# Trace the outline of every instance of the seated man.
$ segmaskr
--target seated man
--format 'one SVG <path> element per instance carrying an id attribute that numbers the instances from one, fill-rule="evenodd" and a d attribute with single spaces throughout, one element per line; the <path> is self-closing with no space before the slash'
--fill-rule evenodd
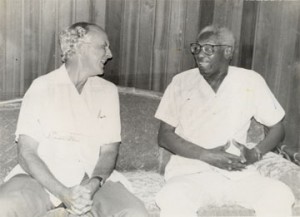
<path id="1" fill-rule="evenodd" d="M 294 196 L 289 188 L 279 181 L 261 176 L 256 169 L 254 163 L 260 160 L 264 154 L 270 151 L 281 142 L 284 137 L 284 128 L 282 122 L 285 114 L 282 108 L 271 92 L 263 78 L 256 72 L 237 67 L 229 66 L 234 50 L 234 36 L 228 29 L 214 26 L 208 26 L 199 33 L 196 43 L 191 43 L 191 52 L 194 57 L 197 68 L 183 72 L 175 76 L 167 88 L 156 113 L 155 117 L 161 120 L 158 138 L 159 145 L 173 153 L 165 169 L 166 184 L 157 196 L 156 201 L 161 210 L 161 217 L 196 217 L 198 208 L 209 205 L 224 205 L 237 204 L 255 210 L 257 216 L 290 216 L 294 200 Z M 253 117 L 268 128 L 266 138 L 254 147 L 246 143 L 247 132 Z"/>
<path id="2" fill-rule="evenodd" d="M 66 215 L 87 217 L 114 216 L 143 217 L 148 216 L 143 203 L 129 192 L 124 185 L 128 184 L 125 178 L 114 170 L 121 140 L 120 133 L 120 117 L 118 91 L 115 85 L 99 77 L 103 72 L 106 61 L 112 57 L 106 33 L 98 25 L 87 23 L 75 23 L 60 34 L 60 40 L 63 65 L 58 69 L 35 80 L 24 97 L 17 126 L 16 135 L 19 163 L 8 176 L 5 183 L 0 187 L 0 217 L 14 216 L 19 217 L 40 217 L 56 207 L 64 207 Z"/>

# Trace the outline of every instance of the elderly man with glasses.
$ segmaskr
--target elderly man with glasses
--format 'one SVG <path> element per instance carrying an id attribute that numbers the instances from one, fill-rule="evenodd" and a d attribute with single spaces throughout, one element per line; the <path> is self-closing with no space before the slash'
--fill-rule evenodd
<path id="1" fill-rule="evenodd" d="M 234 38 L 232 33 L 225 27 L 208 26 L 199 33 L 196 43 L 191 43 L 191 49 L 197 68 L 183 72 L 175 76 L 167 88 L 156 113 L 155 117 L 161 121 L 158 138 L 159 145 L 173 153 L 165 169 L 166 184 L 157 196 L 156 201 L 161 210 L 161 217 L 196 217 L 198 208 L 209 205 L 228 205 L 237 204 L 254 210 L 257 216 L 291 216 L 291 209 L 294 202 L 294 196 L 289 188 L 281 182 L 261 176 L 255 166 L 255 162 L 260 161 L 263 156 L 279 144 L 284 139 L 284 128 L 282 122 L 285 112 L 273 95 L 263 78 L 257 73 L 251 70 L 229 66 L 234 50 Z M 267 133 L 264 139 L 257 144 L 247 144 L 246 139 L 252 117 L 266 127 Z"/>

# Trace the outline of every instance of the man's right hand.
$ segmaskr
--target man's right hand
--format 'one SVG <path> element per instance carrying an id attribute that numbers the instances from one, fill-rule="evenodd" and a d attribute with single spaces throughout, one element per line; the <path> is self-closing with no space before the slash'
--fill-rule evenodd
<path id="1" fill-rule="evenodd" d="M 200 159 L 209 164 L 219 168 L 231 171 L 239 171 L 245 168 L 246 166 L 245 164 L 241 163 L 244 160 L 240 157 L 226 152 L 230 145 L 230 143 L 228 143 L 224 145 L 216 148 L 210 149 L 206 149 L 205 154 L 204 152 Z"/>
<path id="2" fill-rule="evenodd" d="M 91 196 L 90 190 L 83 186 L 79 185 L 78 185 L 71 188 L 67 188 L 66 190 L 62 191 L 62 193 L 60 196 L 61 201 L 63 202 L 66 207 L 68 212 L 75 215 L 82 215 L 90 211 L 93 203 Z"/>

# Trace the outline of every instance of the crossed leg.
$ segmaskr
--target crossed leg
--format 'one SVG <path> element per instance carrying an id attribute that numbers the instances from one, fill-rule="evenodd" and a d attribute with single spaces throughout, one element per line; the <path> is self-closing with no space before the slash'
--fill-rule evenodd
<path id="1" fill-rule="evenodd" d="M 24 174 L 20 174 L 13 177 L 5 183 L 0 186 L 0 217 L 38 217 L 42 216 L 49 210 L 53 208 L 53 206 L 51 202 L 48 194 L 40 184 L 35 180 L 28 175 Z"/>

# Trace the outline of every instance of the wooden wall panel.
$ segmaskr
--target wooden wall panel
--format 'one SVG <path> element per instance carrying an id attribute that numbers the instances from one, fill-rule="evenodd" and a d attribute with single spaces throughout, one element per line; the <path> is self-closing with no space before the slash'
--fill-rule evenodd
<path id="1" fill-rule="evenodd" d="M 31 84 L 32 80 L 39 76 L 47 73 L 56 68 L 61 64 L 60 51 L 58 43 L 59 32 L 64 28 L 77 21 L 93 21 L 99 23 L 104 29 L 105 25 L 105 20 L 106 0 L 9 0 L 0 0 L 0 25 L 1 29 L 0 48 L 0 61 L 1 65 L 0 72 L 0 100 L 4 100 L 16 98 L 22 96 Z"/>
<path id="2" fill-rule="evenodd" d="M 121 77 L 121 73 L 122 71 L 120 67 L 121 63 L 120 58 L 121 52 L 121 38 L 123 34 L 122 32 L 123 26 L 122 22 L 124 21 L 123 17 L 123 13 L 124 1 L 122 0 L 116 0 L 112 1 L 107 1 L 105 15 L 106 15 L 105 22 L 105 29 L 109 38 L 110 44 L 110 48 L 112 52 L 113 58 L 108 62 L 107 62 L 105 70 L 105 77 L 115 83 L 120 84 Z"/>
<path id="3" fill-rule="evenodd" d="M 6 44 L 7 38 L 6 40 L 7 30 L 6 21 L 7 5 L 5 1 L 2 1 L 0 0 L 0 21 L 1 19 L 0 26 L 0 100 L 3 99 L 7 99 L 6 94 L 5 86 L 6 80 L 5 74 L 6 70 Z"/>
<path id="4" fill-rule="evenodd" d="M 4 78 L 5 81 L 4 86 L 4 92 L 5 90 L 4 97 L 7 99 L 12 98 L 20 95 L 20 74 L 23 69 L 21 65 L 23 54 L 22 49 L 24 44 L 22 40 L 20 40 L 23 36 L 23 21 L 22 12 L 23 10 L 22 5 L 22 1 L 18 0 L 11 0 L 6 2 L 6 13 L 7 17 L 6 22 L 7 27 L 6 30 L 6 50 Z"/>
<path id="5" fill-rule="evenodd" d="M 296 44 L 299 37 L 298 27 L 299 19 L 299 3 L 295 2 L 275 2 L 272 4 L 266 4 L 266 2 L 261 2 L 259 6 L 259 11 L 256 31 L 256 35 L 252 67 L 258 72 L 263 75 L 276 96 L 287 113 L 285 120 L 285 124 L 287 129 L 286 136 L 286 143 L 290 145 L 297 146 L 299 135 L 300 124 L 299 119 L 299 107 L 295 110 L 294 105 L 296 98 L 299 98 L 299 94 L 296 93 L 298 84 L 294 83 L 296 76 L 299 59 L 295 54 Z M 296 120 L 297 120 L 297 123 L 290 124 Z"/>
<path id="6" fill-rule="evenodd" d="M 105 24 L 106 18 L 105 20 L 106 14 L 106 0 L 89 0 L 91 1 L 90 6 L 90 14 L 91 22 L 98 24 L 100 27 L 105 28 Z M 117 0 L 113 0 L 115 1 Z"/>
<path id="7" fill-rule="evenodd" d="M 120 60 L 120 84 L 126 86 L 134 86 L 134 81 L 135 79 L 134 74 L 136 70 L 137 64 L 138 33 L 139 23 L 140 14 L 138 13 L 140 9 L 140 0 L 136 0 L 132 1 L 128 0 L 125 0 L 124 6 L 123 19 L 122 35 L 120 47 L 120 54 L 122 57 Z"/>
<path id="8" fill-rule="evenodd" d="M 53 70 L 56 68 L 56 63 L 58 60 L 56 57 L 56 52 L 58 49 L 57 38 L 58 40 L 58 21 L 57 16 L 58 2 L 56 1 L 52 1 L 42 0 L 42 5 L 41 9 L 43 16 L 41 20 L 41 32 L 42 36 L 41 41 L 42 46 L 40 56 L 41 54 L 41 73 L 44 74 Z"/>
<path id="9" fill-rule="evenodd" d="M 254 48 L 255 32 L 256 26 L 256 22 L 258 11 L 258 6 L 257 2 L 253 1 L 246 1 L 243 3 L 242 16 L 242 21 L 240 38 L 239 43 L 240 44 L 238 54 L 238 65 L 245 68 L 250 69 L 252 68 L 252 64 Z"/>
<path id="10" fill-rule="evenodd" d="M 196 41 L 197 36 L 200 29 L 200 21 L 199 16 L 201 12 L 201 1 L 197 0 L 189 0 L 191 1 L 187 1 L 186 10 L 186 18 L 184 21 L 184 31 L 183 29 L 184 35 L 184 50 L 182 54 L 182 70 L 187 70 L 191 68 L 195 65 L 193 57 L 190 51 L 190 43 L 192 43 Z M 195 28 L 190 28 L 192 26 Z"/>
<path id="11" fill-rule="evenodd" d="M 137 66 L 135 74 L 135 79 L 136 77 L 135 83 L 137 88 L 145 88 L 150 89 L 152 82 L 152 75 L 153 47 L 154 29 L 155 19 L 155 12 L 156 0 L 140 0 L 140 13 L 141 15 L 139 20 L 138 29 L 137 60 Z"/>
<path id="12" fill-rule="evenodd" d="M 156 2 L 156 7 L 154 33 L 153 51 L 152 74 L 152 89 L 158 91 L 164 89 L 166 82 L 166 78 L 167 60 L 168 56 L 167 54 L 169 46 L 168 42 L 169 42 L 170 23 L 171 15 L 170 0 L 162 0 Z"/>
<path id="13" fill-rule="evenodd" d="M 92 0 L 74 0 L 75 2 L 74 1 L 75 9 L 74 7 L 75 15 L 75 22 L 82 22 L 80 21 L 88 22 L 92 20 L 92 12 L 91 14 L 92 6 Z"/>
<path id="14" fill-rule="evenodd" d="M 243 10 L 243 3 L 245 3 L 241 0 L 226 0 L 218 1 L 219 0 L 215 1 L 214 12 L 214 17 L 213 24 L 224 26 L 228 27 L 233 33 L 236 39 L 235 48 L 235 53 L 232 60 L 232 65 L 238 65 L 238 54 L 240 42 L 239 42 L 241 31 L 242 14 Z"/>
<path id="15" fill-rule="evenodd" d="M 29 87 L 33 79 L 37 77 L 41 74 L 40 69 L 39 54 L 41 34 L 40 29 L 40 21 L 41 15 L 39 12 L 41 8 L 40 1 L 36 0 L 32 1 L 27 0 L 23 6 L 23 27 L 22 25 L 23 36 L 21 39 L 23 44 L 22 55 L 23 56 L 22 61 L 22 69 L 20 73 L 20 80 L 24 82 L 20 82 L 20 95 Z"/>
<path id="16" fill-rule="evenodd" d="M 187 1 L 179 0 L 170 1 L 170 11 L 171 11 L 169 23 L 168 47 L 167 54 L 167 64 L 165 80 L 165 85 L 169 83 L 174 75 L 179 73 L 178 72 L 182 70 L 182 61 L 184 57 L 183 54 L 184 49 L 185 27 L 185 19 L 187 11 L 186 12 Z"/>

